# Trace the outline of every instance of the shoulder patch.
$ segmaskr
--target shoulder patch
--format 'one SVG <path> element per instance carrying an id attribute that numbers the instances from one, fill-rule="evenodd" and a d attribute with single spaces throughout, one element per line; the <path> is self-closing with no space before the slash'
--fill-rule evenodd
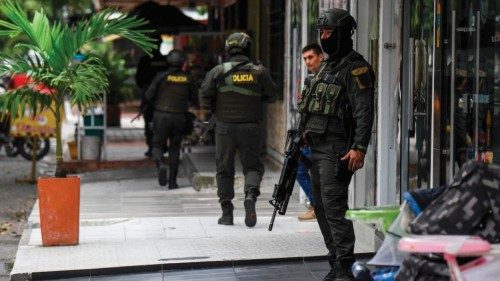
<path id="1" fill-rule="evenodd" d="M 355 69 L 351 71 L 351 73 L 354 77 L 354 79 L 359 89 L 362 90 L 373 87 L 373 78 L 369 70 L 369 66 L 364 66 Z"/>
<path id="2" fill-rule="evenodd" d="M 362 67 L 360 67 L 353 70 L 351 72 L 352 75 L 357 76 L 365 73 L 368 72 L 369 68 L 366 66 Z"/>

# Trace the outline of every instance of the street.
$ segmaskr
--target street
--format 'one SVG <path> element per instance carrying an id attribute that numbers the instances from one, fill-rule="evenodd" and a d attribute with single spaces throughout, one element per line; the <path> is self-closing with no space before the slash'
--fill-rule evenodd
<path id="1" fill-rule="evenodd" d="M 9 281 L 9 273 L 13 265 L 19 241 L 23 232 L 27 220 L 37 196 L 35 185 L 24 183 L 16 183 L 16 180 L 28 177 L 31 170 L 31 163 L 20 156 L 13 158 L 7 157 L 3 148 L 0 150 L 0 165 L 1 169 L 0 186 L 0 281 Z"/>

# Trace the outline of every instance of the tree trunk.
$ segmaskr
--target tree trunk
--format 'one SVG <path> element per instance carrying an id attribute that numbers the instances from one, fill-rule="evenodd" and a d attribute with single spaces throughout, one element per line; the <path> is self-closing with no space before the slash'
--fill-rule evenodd
<path id="1" fill-rule="evenodd" d="M 61 107 L 56 101 L 56 109 L 54 113 L 55 114 L 56 128 L 56 164 L 55 177 L 66 177 L 66 173 L 63 169 L 62 165 L 63 165 L 62 145 L 62 141 L 61 114 Z"/>

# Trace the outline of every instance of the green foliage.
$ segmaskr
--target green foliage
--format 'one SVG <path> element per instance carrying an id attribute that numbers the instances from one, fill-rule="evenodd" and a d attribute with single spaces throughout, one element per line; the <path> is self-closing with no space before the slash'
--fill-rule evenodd
<path id="1" fill-rule="evenodd" d="M 115 50 L 112 42 L 108 42 L 104 43 L 97 43 L 89 44 L 84 53 L 100 58 L 102 60 L 103 64 L 107 71 L 107 75 L 109 83 L 107 102 L 109 104 L 117 104 L 124 101 L 130 100 L 134 98 L 134 92 L 135 83 L 130 83 L 134 76 L 134 69 L 126 66 L 126 61 L 122 53 Z"/>
<path id="2" fill-rule="evenodd" d="M 29 13 L 43 9 L 47 11 L 49 18 L 54 19 L 62 19 L 63 8 L 71 14 L 71 15 L 76 14 L 81 14 L 79 15 L 90 13 L 92 5 L 92 0 L 18 0 L 17 2 L 21 3 L 22 7 Z"/>
<path id="3" fill-rule="evenodd" d="M 93 9 L 92 0 L 17 0 L 16 2 L 20 4 L 30 18 L 36 11 L 45 10 L 49 19 L 62 19 L 64 11 L 66 13 L 66 17 L 69 15 L 79 18 L 92 13 Z M 23 36 L 18 36 L 14 38 L 0 37 L 0 47 L 6 50 L 12 49 L 15 44 L 19 42 L 27 42 L 27 38 Z M 4 15 L 0 14 L 0 19 L 5 19 Z"/>
<path id="4" fill-rule="evenodd" d="M 154 47 L 153 41 L 145 34 L 151 31 L 142 29 L 145 22 L 134 17 L 128 17 L 122 14 L 117 15 L 114 10 L 105 10 L 95 14 L 86 21 L 82 21 L 71 27 L 62 22 L 58 21 L 51 23 L 46 13 L 42 10 L 35 12 L 31 21 L 18 3 L 9 0 L 0 2 L 0 10 L 7 20 L 0 20 L 0 36 L 13 37 L 23 35 L 28 39 L 26 43 L 19 43 L 15 45 L 14 49 L 19 51 L 0 53 L 0 75 L 26 73 L 32 81 L 34 85 L 29 85 L 9 92 L 2 96 L 0 103 L 0 111 L 15 115 L 24 113 L 24 107 L 26 103 L 35 112 L 48 107 L 53 113 L 56 120 L 56 137 L 57 141 L 56 154 L 58 165 L 62 164 L 62 155 L 60 127 L 61 117 L 60 113 L 65 96 L 69 96 L 72 105 L 76 105 L 81 109 L 90 106 L 100 99 L 100 94 L 108 89 L 108 79 L 103 61 L 96 56 L 76 63 L 73 59 L 74 55 L 87 44 L 109 35 L 116 35 L 129 40 L 149 54 Z M 35 93 L 32 88 L 35 84 L 43 84 L 51 89 L 49 94 Z M 31 52 L 35 55 L 22 55 Z"/>

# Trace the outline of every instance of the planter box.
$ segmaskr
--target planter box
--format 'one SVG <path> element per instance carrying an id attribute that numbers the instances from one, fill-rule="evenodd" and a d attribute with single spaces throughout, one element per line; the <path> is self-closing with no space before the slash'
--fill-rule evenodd
<path id="1" fill-rule="evenodd" d="M 58 246 L 77 245 L 79 242 L 79 219 L 80 197 L 80 178 L 75 176 L 64 178 L 39 178 L 37 183 L 39 200 L 40 216 L 40 221 L 42 236 L 42 242 L 43 246 Z"/>

